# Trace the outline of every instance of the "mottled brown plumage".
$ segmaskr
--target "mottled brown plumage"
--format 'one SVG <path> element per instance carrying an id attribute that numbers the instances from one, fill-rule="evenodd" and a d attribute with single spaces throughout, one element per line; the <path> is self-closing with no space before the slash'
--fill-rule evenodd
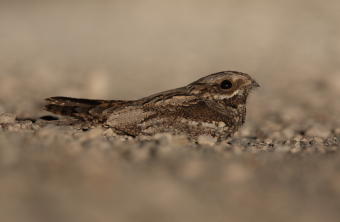
<path id="1" fill-rule="evenodd" d="M 192 139 L 196 139 L 199 135 L 203 134 L 218 138 L 219 140 L 227 138 L 237 131 L 240 126 L 244 123 L 246 115 L 246 109 L 245 105 L 249 92 L 254 88 L 259 86 L 250 76 L 244 73 L 232 71 L 226 71 L 209 75 L 198 80 L 184 87 L 166 91 L 137 100 L 132 101 L 114 100 L 97 100 L 79 99 L 64 97 L 54 97 L 44 100 L 50 105 L 46 105 L 45 110 L 56 114 L 74 117 L 83 121 L 108 126 L 132 136 L 145 135 L 152 135 L 162 132 L 171 132 L 177 134 L 185 134 Z"/>

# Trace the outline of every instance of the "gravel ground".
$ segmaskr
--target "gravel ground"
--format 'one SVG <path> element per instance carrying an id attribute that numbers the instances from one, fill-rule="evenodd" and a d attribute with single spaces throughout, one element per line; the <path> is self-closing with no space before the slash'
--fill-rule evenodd
<path id="1" fill-rule="evenodd" d="M 137 3 L 122 1 L 4 1 L 0 3 L 0 221 L 7 221 L 198 221 L 337 221 L 340 216 L 340 61 L 340 13 L 340 2 L 335 0 L 317 1 L 268 1 L 176 1 L 164 2 L 148 0 Z M 185 85 L 203 76 L 223 70 L 235 70 L 248 73 L 262 86 L 249 96 L 247 122 L 232 138 L 217 144 L 212 138 L 201 136 L 195 145 L 183 135 L 159 134 L 151 138 L 136 138 L 116 135 L 110 129 L 100 128 L 81 130 L 67 125 L 68 119 L 51 115 L 43 110 L 43 99 L 52 96 L 65 96 L 104 99 L 136 99 L 165 90 Z"/>

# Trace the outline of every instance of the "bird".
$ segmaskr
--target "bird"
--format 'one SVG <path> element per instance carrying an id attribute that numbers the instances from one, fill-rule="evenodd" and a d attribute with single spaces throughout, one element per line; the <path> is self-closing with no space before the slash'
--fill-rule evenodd
<path id="1" fill-rule="evenodd" d="M 58 96 L 45 99 L 46 105 L 44 109 L 49 112 L 60 115 L 72 117 L 86 123 L 98 125 L 111 128 L 124 134 L 135 137 L 143 135 L 148 136 L 152 136 L 158 133 L 184 134 L 190 139 L 194 141 L 201 135 L 207 135 L 218 139 L 218 141 L 224 140 L 230 137 L 245 123 L 246 113 L 246 103 L 249 93 L 254 89 L 261 86 L 255 80 L 245 73 L 234 71 L 223 71 L 217 73 L 211 74 L 201 78 L 183 87 L 172 89 L 152 95 L 136 100 L 99 100 L 75 98 Z"/>

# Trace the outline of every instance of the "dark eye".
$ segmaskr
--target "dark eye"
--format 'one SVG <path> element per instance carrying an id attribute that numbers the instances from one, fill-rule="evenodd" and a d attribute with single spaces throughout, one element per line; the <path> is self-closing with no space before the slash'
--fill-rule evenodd
<path id="1" fill-rule="evenodd" d="M 223 80 L 225 81 L 222 81 L 220 87 L 223 89 L 228 89 L 232 88 L 232 85 L 231 81 L 227 80 Z"/>

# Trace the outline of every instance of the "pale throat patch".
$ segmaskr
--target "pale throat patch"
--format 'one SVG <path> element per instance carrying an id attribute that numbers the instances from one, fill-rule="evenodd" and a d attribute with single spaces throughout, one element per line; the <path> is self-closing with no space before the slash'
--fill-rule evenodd
<path id="1" fill-rule="evenodd" d="M 216 94 L 214 95 L 214 99 L 218 100 L 222 100 L 231 98 L 236 95 L 240 95 L 241 96 L 243 95 L 243 91 L 241 90 L 235 90 L 237 91 L 233 92 L 234 93 L 230 95 L 222 94 Z"/>

